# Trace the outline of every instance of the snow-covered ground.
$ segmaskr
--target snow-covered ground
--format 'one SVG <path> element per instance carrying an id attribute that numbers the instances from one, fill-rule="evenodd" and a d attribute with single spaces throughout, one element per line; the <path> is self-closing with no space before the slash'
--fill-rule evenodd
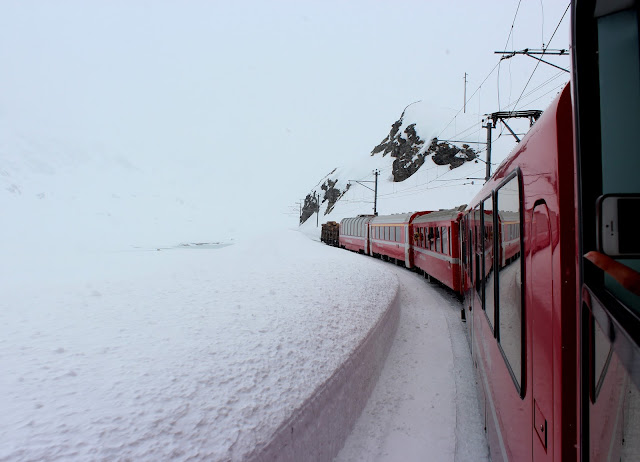
<path id="1" fill-rule="evenodd" d="M 312 437 L 306 436 L 305 450 L 317 451 L 304 459 L 315 460 L 336 450 L 317 445 L 328 437 L 339 449 L 374 385 L 373 394 L 337 460 L 478 460 L 487 451 L 475 393 L 473 372 L 458 303 L 451 294 L 412 273 L 373 259 L 323 245 L 296 231 L 286 231 L 228 247 L 196 246 L 93 254 L 83 262 L 75 260 L 77 271 L 61 270 L 53 283 L 48 279 L 2 281 L 0 356 L 0 408 L 0 460 L 245 460 L 272 454 L 284 422 L 295 425 L 297 418 L 312 422 Z M 379 382 L 377 367 L 383 367 L 384 351 L 368 361 L 380 363 L 363 372 L 370 379 L 353 384 L 338 383 L 321 399 L 338 401 L 344 422 L 331 421 L 339 436 L 323 435 L 317 408 L 301 415 L 336 376 L 359 361 L 358 350 L 393 307 L 398 291 L 400 323 Z M 276 455 L 286 461 L 292 458 L 276 446 Z M 366 347 L 371 350 L 385 350 L 385 344 Z"/>
<path id="2" fill-rule="evenodd" d="M 480 462 L 489 460 L 487 442 L 483 431 L 484 423 L 481 417 L 473 368 L 465 327 L 460 318 L 460 305 L 450 292 L 434 283 L 428 283 L 420 276 L 385 263 L 379 262 L 399 277 L 401 314 L 397 334 L 377 385 L 353 431 L 335 462 L 396 461 L 435 461 Z"/>
<path id="3" fill-rule="evenodd" d="M 1 282 L 0 321 L 0 409 L 0 460 L 243 460 L 269 441 L 281 424 L 292 416 L 349 359 L 386 312 L 396 295 L 397 279 L 393 273 L 367 259 L 315 243 L 296 231 L 287 231 L 225 248 L 186 248 L 94 254 L 76 272 L 64 271 L 52 285 L 45 280 Z"/>

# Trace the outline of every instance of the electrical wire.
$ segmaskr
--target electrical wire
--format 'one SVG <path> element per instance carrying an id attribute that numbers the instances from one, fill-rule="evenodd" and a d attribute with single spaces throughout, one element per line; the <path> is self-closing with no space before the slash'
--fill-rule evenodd
<path id="1" fill-rule="evenodd" d="M 571 4 L 569 3 L 555 29 L 554 32 L 550 38 L 547 47 L 543 48 L 542 55 L 541 53 L 541 58 L 544 57 L 544 54 L 550 45 L 556 33 L 566 14 L 569 9 Z M 537 69 L 541 61 L 538 60 L 535 67 L 523 89 L 519 97 L 514 106 L 514 111 L 521 99 L 526 89 Z"/>
<path id="2" fill-rule="evenodd" d="M 517 7 L 507 39 L 505 45 L 503 49 L 506 50 L 508 45 L 509 41 L 513 34 L 515 22 L 517 17 L 522 0 L 520 0 Z M 500 65 L 505 56 L 503 55 L 498 63 L 497 86 L 498 111 L 500 111 Z"/>

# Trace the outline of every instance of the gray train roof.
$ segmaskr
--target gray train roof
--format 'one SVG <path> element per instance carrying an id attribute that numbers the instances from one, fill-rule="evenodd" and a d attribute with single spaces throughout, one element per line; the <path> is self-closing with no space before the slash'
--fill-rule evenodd
<path id="1" fill-rule="evenodd" d="M 411 216 L 418 212 L 411 212 L 409 213 L 402 213 L 389 215 L 379 216 L 376 217 L 371 220 L 371 224 L 401 224 L 408 223 Z"/>
<path id="2" fill-rule="evenodd" d="M 425 215 L 420 216 L 414 219 L 413 223 L 424 223 L 438 221 L 448 220 L 453 221 L 457 219 L 458 215 L 464 208 L 457 207 L 459 208 L 452 209 L 435 211 Z M 461 207 L 467 207 L 466 206 Z"/>
<path id="3" fill-rule="evenodd" d="M 371 215 L 360 215 L 356 217 L 352 217 L 344 218 L 340 221 L 340 224 L 350 221 L 361 223 L 366 223 L 370 221 L 375 216 Z"/>

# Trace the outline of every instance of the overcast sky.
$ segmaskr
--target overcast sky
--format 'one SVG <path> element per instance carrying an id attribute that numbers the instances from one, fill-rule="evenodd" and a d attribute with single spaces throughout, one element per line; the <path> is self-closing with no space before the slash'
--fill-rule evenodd
<path id="1" fill-rule="evenodd" d="M 260 185 L 262 181 L 280 179 L 284 185 L 272 188 L 274 212 L 282 213 L 286 205 L 296 201 L 330 170 L 369 152 L 383 137 L 406 105 L 419 99 L 456 110 L 463 105 L 463 73 L 468 72 L 468 95 L 474 91 L 499 60 L 493 52 L 505 47 L 519 1 L 338 1 L 334 0 L 208 1 L 125 0 L 119 1 L 57 1 L 0 0 L 0 123 L 13 129 L 54 132 L 61 138 L 88 140 L 124 153 L 138 168 L 177 173 L 183 167 L 199 170 L 198 181 L 211 181 L 232 191 L 240 206 L 244 198 L 235 175 L 239 166 L 250 169 L 242 185 Z M 538 48 L 548 41 L 569 2 L 548 0 L 526 1 L 520 6 L 507 49 Z M 501 64 L 500 103 L 516 99 L 536 62 L 521 55 Z M 470 104 L 475 112 L 498 111 L 496 71 Z M 550 47 L 568 48 L 569 17 L 568 13 Z M 555 61 L 568 67 L 567 57 Z"/>

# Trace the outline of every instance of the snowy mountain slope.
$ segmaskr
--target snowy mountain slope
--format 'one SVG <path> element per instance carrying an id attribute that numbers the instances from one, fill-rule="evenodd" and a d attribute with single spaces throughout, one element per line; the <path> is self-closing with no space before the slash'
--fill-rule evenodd
<path id="1" fill-rule="evenodd" d="M 319 233 L 316 222 L 339 221 L 343 218 L 363 214 L 373 213 L 374 192 L 366 187 L 374 188 L 374 171 L 379 170 L 377 211 L 379 215 L 422 210 L 436 210 L 456 207 L 468 203 L 481 188 L 486 174 L 486 131 L 482 126 L 484 116 L 479 114 L 456 114 L 451 110 L 435 107 L 423 102 L 417 102 L 406 107 L 397 131 L 401 134 L 410 126 L 415 124 L 415 131 L 425 145 L 420 152 L 426 152 L 432 139 L 437 138 L 439 142 L 449 140 L 450 145 L 463 149 L 465 143 L 477 152 L 476 160 L 465 162 L 457 168 L 452 168 L 448 165 L 437 165 L 433 159 L 434 155 L 426 153 L 424 164 L 412 175 L 403 181 L 394 181 L 393 164 L 394 158 L 381 152 L 373 154 L 362 154 L 345 166 L 339 167 L 321 179 L 308 195 L 320 194 L 321 201 L 319 221 L 314 214 L 300 226 L 306 234 L 318 237 Z M 502 126 L 493 130 L 491 161 L 492 173 L 515 146 L 516 142 Z M 335 183 L 335 188 L 340 190 L 341 196 L 333 208 L 323 201 L 324 193 L 321 187 L 329 180 Z M 518 134 L 527 133 L 529 126 L 528 121 L 510 121 L 510 125 Z M 364 187 L 353 180 L 366 182 Z"/>

